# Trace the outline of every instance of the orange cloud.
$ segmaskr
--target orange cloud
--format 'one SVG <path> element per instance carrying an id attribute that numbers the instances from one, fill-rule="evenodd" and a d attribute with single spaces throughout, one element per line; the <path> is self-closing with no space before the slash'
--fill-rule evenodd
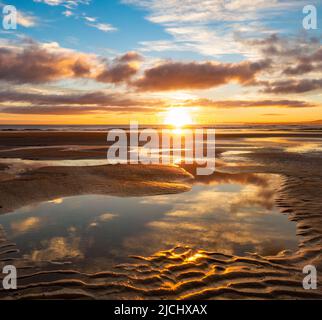
<path id="1" fill-rule="evenodd" d="M 68 78 L 89 76 L 91 69 L 91 64 L 89 56 L 80 53 L 70 52 L 62 50 L 52 50 L 32 42 L 25 47 L 21 48 L 0 47 L 0 79 L 8 82 L 25 83 L 40 83 L 59 80 Z"/>
<path id="2" fill-rule="evenodd" d="M 137 73 L 140 65 L 139 63 L 143 58 L 135 52 L 129 52 L 121 56 L 116 58 L 111 62 L 94 55 L 87 54 L 61 48 L 56 44 L 39 44 L 31 40 L 12 46 L 4 46 L 0 48 L 0 80 L 22 84 L 29 83 L 35 84 L 73 78 L 83 78 L 94 79 L 100 82 L 111 83 L 117 83 L 129 80 L 133 76 Z"/>
<path id="3" fill-rule="evenodd" d="M 106 63 L 105 68 L 97 75 L 96 80 L 100 82 L 114 83 L 118 83 L 122 82 L 127 81 L 137 73 L 140 66 L 139 62 L 143 60 L 142 56 L 135 52 L 129 52 L 117 58 L 110 64 Z"/>
<path id="4" fill-rule="evenodd" d="M 225 108 L 242 108 L 263 107 L 267 107 L 290 108 L 305 108 L 318 107 L 315 104 L 300 100 L 267 100 L 269 99 L 263 100 L 253 100 L 255 101 L 247 100 L 232 100 L 216 101 L 208 99 L 200 99 L 196 100 L 190 100 L 185 102 L 185 106 L 200 106 L 204 107 Z"/>
<path id="5" fill-rule="evenodd" d="M 146 113 L 155 112 L 156 107 L 161 108 L 166 106 L 164 101 L 157 99 L 135 99 L 129 96 L 110 93 L 105 93 L 101 91 L 96 91 L 84 93 L 61 94 L 24 93 L 16 91 L 0 91 L 0 113 L 13 114 L 52 114 L 61 115 L 85 114 L 106 112 L 110 111 L 121 112 L 144 112 Z"/>
<path id="6" fill-rule="evenodd" d="M 152 68 L 145 70 L 144 76 L 133 83 L 135 87 L 142 91 L 161 91 L 187 89 L 206 89 L 226 84 L 230 82 L 237 82 L 243 84 L 247 84 L 254 80 L 255 76 L 262 71 L 268 69 L 270 66 L 270 60 L 262 60 L 257 62 L 248 62 L 248 61 L 237 63 L 216 63 L 208 62 L 202 63 L 192 62 L 188 63 L 174 62 L 167 62 Z"/>

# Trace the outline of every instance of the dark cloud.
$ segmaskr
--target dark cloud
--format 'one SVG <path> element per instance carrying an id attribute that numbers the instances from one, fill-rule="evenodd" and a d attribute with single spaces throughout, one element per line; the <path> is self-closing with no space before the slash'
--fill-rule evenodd
<path id="1" fill-rule="evenodd" d="M 113 93 L 108 94 L 100 91 L 89 92 L 85 93 L 67 94 L 52 94 L 30 93 L 25 93 L 13 91 L 0 91 L 0 103 L 6 103 L 11 102 L 30 103 L 36 105 L 58 105 L 62 104 L 75 105 L 88 105 L 111 106 L 130 106 L 142 104 L 144 105 L 156 103 L 156 102 L 161 103 L 160 101 L 136 100 L 129 98 L 123 97 L 118 94 Z"/>
<path id="2" fill-rule="evenodd" d="M 139 67 L 139 63 L 144 58 L 135 52 L 128 52 L 121 56 L 117 57 L 111 62 L 93 55 L 63 49 L 57 46 L 41 45 L 31 40 L 25 41 L 12 46 L 0 47 L 0 80 L 21 84 L 30 83 L 36 84 L 72 78 L 89 78 L 106 83 L 119 83 L 128 80 L 137 73 Z"/>
<path id="3" fill-rule="evenodd" d="M 75 114 L 73 115 L 82 114 L 86 114 L 98 112 L 105 110 L 105 107 L 82 106 L 73 107 L 69 106 L 22 106 L 16 107 L 6 107 L 0 108 L 0 113 L 15 114 L 33 114 L 38 115 L 42 114 L 51 115 L 66 115 Z"/>
<path id="4" fill-rule="evenodd" d="M 296 94 L 309 92 L 314 90 L 318 90 L 322 89 L 322 79 L 288 79 L 290 80 L 286 80 L 271 82 L 267 82 L 266 84 L 266 88 L 263 89 L 263 92 L 267 93 L 280 94 Z"/>
<path id="5" fill-rule="evenodd" d="M 51 94 L 29 93 L 25 93 L 13 91 L 0 91 L 0 102 L 3 106 L 0 106 L 0 113 L 25 114 L 77 114 L 96 113 L 113 111 L 118 112 L 155 112 L 156 108 L 161 109 L 165 107 L 165 103 L 161 100 L 153 99 L 134 99 L 130 97 L 125 97 L 118 94 L 109 94 L 99 91 L 95 92 L 72 94 Z M 31 104 L 27 106 L 20 104 Z"/>
<path id="6" fill-rule="evenodd" d="M 96 78 L 97 81 L 107 83 L 118 83 L 123 82 L 128 80 L 136 74 L 138 70 L 138 68 L 129 64 L 119 64 L 111 66 L 107 66 L 105 70 L 98 74 Z"/>
<path id="7" fill-rule="evenodd" d="M 242 41 L 246 44 L 258 49 L 264 59 L 272 59 L 271 81 L 261 81 L 257 79 L 250 85 L 262 87 L 261 91 L 272 94 L 290 94 L 303 93 L 321 89 L 321 79 L 308 78 L 304 80 L 303 75 L 307 75 L 311 73 L 321 73 L 322 69 L 322 49 L 320 41 L 322 38 L 310 37 L 305 34 L 301 36 L 285 38 L 277 35 L 272 35 L 264 39 L 246 40 Z"/>
<path id="8" fill-rule="evenodd" d="M 130 52 L 116 58 L 111 64 L 106 63 L 104 69 L 97 75 L 96 80 L 100 82 L 113 83 L 127 82 L 131 78 L 138 72 L 139 66 L 139 62 L 143 60 L 142 56 L 135 52 Z"/>
<path id="9" fill-rule="evenodd" d="M 91 114 L 91 113 L 95 114 L 113 112 L 121 113 L 136 112 L 153 113 L 155 112 L 155 108 L 139 106 L 120 107 L 116 106 L 103 107 L 83 106 L 30 106 L 32 107 L 27 106 L 13 107 L 0 107 L 0 113 L 12 114 L 16 114 L 47 115 L 72 115 Z"/>
<path id="10" fill-rule="evenodd" d="M 301 63 L 294 67 L 290 67 L 286 68 L 283 72 L 285 75 L 289 75 L 291 76 L 296 75 L 300 75 L 314 71 L 315 69 L 314 65 L 310 63 Z"/>
<path id="11" fill-rule="evenodd" d="M 91 68 L 90 59 L 86 55 L 72 52 L 65 52 L 41 47 L 35 43 L 31 43 L 21 49 L 15 48 L 0 48 L 0 79 L 8 82 L 23 83 L 40 83 L 75 77 L 81 77 L 88 76 Z"/>
<path id="12" fill-rule="evenodd" d="M 123 63 L 136 62 L 143 61 L 143 57 L 141 55 L 136 52 L 130 51 L 132 52 L 128 52 L 121 56 L 115 59 L 115 61 L 119 63 Z"/>
<path id="13" fill-rule="evenodd" d="M 307 37 L 306 35 L 297 37 L 282 37 L 276 34 L 273 34 L 263 39 L 238 39 L 243 43 L 249 47 L 256 48 L 262 53 L 264 57 L 271 58 L 276 58 L 274 57 L 283 58 L 297 58 L 311 53 L 320 48 L 320 39 L 316 37 Z"/>
<path id="14" fill-rule="evenodd" d="M 161 91 L 187 89 L 205 89 L 222 85 L 232 82 L 237 82 L 242 84 L 246 84 L 254 80 L 255 76 L 262 71 L 268 69 L 270 65 L 270 60 L 264 60 L 256 62 L 224 63 L 214 63 L 208 62 L 204 63 L 190 62 L 192 63 L 166 62 L 158 66 L 145 70 L 143 77 L 132 83 L 138 90 L 147 91 Z"/>
<path id="15" fill-rule="evenodd" d="M 314 72 L 322 71 L 322 48 L 320 48 L 311 54 L 302 55 L 296 58 L 296 62 L 295 66 L 292 66 L 287 68 L 282 72 L 286 75 L 302 75 L 307 73 Z"/>
<path id="16" fill-rule="evenodd" d="M 186 106 L 201 106 L 205 107 L 224 108 L 241 108 L 264 107 L 268 107 L 291 108 L 306 108 L 315 107 L 316 105 L 305 101 L 293 100 L 257 100 L 253 101 L 239 100 L 233 100 L 217 101 L 206 99 L 200 99 L 196 100 L 186 101 Z"/>

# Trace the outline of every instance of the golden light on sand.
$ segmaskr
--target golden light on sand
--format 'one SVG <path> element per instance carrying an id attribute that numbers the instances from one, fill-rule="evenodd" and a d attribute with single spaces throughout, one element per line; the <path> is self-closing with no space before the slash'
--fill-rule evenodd
<path id="1" fill-rule="evenodd" d="M 184 108 L 178 108 L 180 107 L 176 108 L 172 108 L 167 111 L 165 116 L 164 123 L 164 124 L 173 126 L 173 127 L 177 128 L 181 128 L 187 125 L 189 125 L 193 123 L 192 118 L 188 110 Z"/>

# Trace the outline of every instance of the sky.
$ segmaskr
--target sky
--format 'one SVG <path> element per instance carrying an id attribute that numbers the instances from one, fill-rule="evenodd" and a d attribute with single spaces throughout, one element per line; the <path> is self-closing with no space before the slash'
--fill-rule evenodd
<path id="1" fill-rule="evenodd" d="M 163 123 L 169 116 L 190 118 L 195 124 L 230 123 L 272 123 L 313 121 L 322 120 L 322 48 L 321 44 L 322 6 L 320 1 L 281 0 L 97 0 L 0 0 L 1 13 L 4 5 L 14 5 L 18 11 L 17 30 L 0 29 L 0 124 L 126 124 L 133 120 L 143 124 Z M 303 7 L 309 4 L 317 6 L 317 30 L 304 30 L 303 25 Z"/>

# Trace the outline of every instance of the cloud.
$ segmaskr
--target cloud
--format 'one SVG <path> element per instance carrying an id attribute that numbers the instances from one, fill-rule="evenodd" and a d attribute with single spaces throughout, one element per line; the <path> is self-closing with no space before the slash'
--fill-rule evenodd
<path id="1" fill-rule="evenodd" d="M 292 10 L 302 10 L 306 1 L 286 1 L 274 0 L 270 1 L 262 0 L 232 0 L 228 1 L 216 0 L 189 0 L 185 1 L 179 0 L 122 0 L 122 2 L 131 5 L 137 6 L 144 9 L 147 14 L 146 19 L 151 22 L 163 26 L 165 31 L 173 37 L 171 40 L 172 44 L 163 45 L 156 47 L 160 50 L 166 50 L 180 47 L 180 50 L 195 51 L 205 55 L 223 55 L 228 53 L 245 54 L 250 53 L 241 51 L 241 45 L 233 39 L 236 31 L 245 34 L 266 34 L 272 27 L 271 21 L 273 17 L 284 17 L 289 15 Z M 145 51 L 149 50 L 149 46 L 144 46 Z"/>
<path id="2" fill-rule="evenodd" d="M 226 108 L 242 108 L 267 107 L 290 108 L 307 108 L 316 107 L 317 105 L 309 102 L 297 100 L 253 100 L 255 101 L 249 100 L 231 100 L 217 101 L 206 99 L 199 99 L 197 100 L 190 100 L 185 102 L 185 106 L 199 106 L 203 107 Z"/>
<path id="3" fill-rule="evenodd" d="M 315 90 L 319 90 L 322 89 L 322 79 L 298 79 L 300 80 L 292 79 L 288 79 L 290 80 L 286 80 L 271 82 L 266 83 L 266 87 L 262 91 L 266 93 L 281 94 L 295 94 L 304 93 Z"/>
<path id="4" fill-rule="evenodd" d="M 98 18 L 87 16 L 86 16 L 83 18 L 87 21 L 91 22 L 95 22 L 97 19 Z"/>
<path id="5" fill-rule="evenodd" d="M 167 40 L 155 40 L 153 41 L 143 41 L 139 42 L 140 48 L 138 49 L 142 52 L 151 52 L 151 51 L 155 52 L 170 51 L 170 50 L 175 51 L 179 51 L 184 50 L 183 46 L 173 41 Z"/>
<path id="6" fill-rule="evenodd" d="M 18 10 L 17 15 L 17 21 L 18 25 L 20 25 L 26 28 L 28 28 L 36 26 L 38 23 L 38 18 L 33 15 L 29 13 L 23 12 L 20 10 Z"/>
<path id="7" fill-rule="evenodd" d="M 0 91 L 0 113 L 17 114 L 54 114 L 58 115 L 67 114 L 78 114 L 99 113 L 112 111 L 128 113 L 129 112 L 155 112 L 156 108 L 164 108 L 165 104 L 162 100 L 154 99 L 136 99 L 115 93 L 105 93 L 100 91 L 88 92 L 53 94 L 31 93 L 26 92 L 10 91 Z"/>
<path id="8" fill-rule="evenodd" d="M 83 4 L 87 5 L 92 1 L 90 0 L 32 0 L 37 3 L 43 3 L 52 6 L 63 6 L 70 9 L 73 8 L 77 7 L 78 5 Z"/>
<path id="9" fill-rule="evenodd" d="M 97 76 L 97 81 L 102 82 L 113 83 L 117 83 L 122 82 L 129 79 L 130 77 L 134 76 L 137 72 L 137 68 L 133 67 L 129 64 L 117 64 L 112 66 L 108 66 L 104 71 Z"/>
<path id="10" fill-rule="evenodd" d="M 306 54 L 301 55 L 296 58 L 297 62 L 296 66 L 291 66 L 285 69 L 283 72 L 286 75 L 290 75 L 292 76 L 297 75 L 301 76 L 301 75 L 313 72 L 321 72 L 322 68 L 322 47 L 321 47 L 311 54 L 306 53 Z"/>
<path id="11" fill-rule="evenodd" d="M 301 63 L 294 67 L 289 67 L 284 70 L 283 73 L 286 75 L 292 76 L 293 75 L 302 75 L 306 73 L 309 73 L 313 71 L 317 71 L 317 68 L 315 67 L 310 63 Z M 319 70 L 321 70 L 322 64 L 320 67 L 319 65 Z"/>
<path id="12" fill-rule="evenodd" d="M 54 43 L 52 44 L 41 45 L 34 42 L 30 42 L 26 45 L 22 44 L 22 47 L 0 47 L 0 79 L 8 82 L 23 83 L 40 83 L 75 77 L 82 77 L 89 76 L 91 68 L 91 60 L 90 56 L 72 51 L 64 50 Z"/>
<path id="13" fill-rule="evenodd" d="M 110 32 L 115 31 L 118 29 L 114 27 L 110 24 L 104 23 L 87 23 L 88 26 L 92 27 L 104 32 Z"/>
<path id="14" fill-rule="evenodd" d="M 119 63 L 123 63 L 138 62 L 143 61 L 143 57 L 138 53 L 133 51 L 129 52 L 128 52 L 121 56 L 115 59 L 115 61 Z"/>
<path id="15" fill-rule="evenodd" d="M 74 13 L 70 10 L 65 10 L 62 14 L 67 17 L 70 17 L 74 15 Z"/>
<path id="16" fill-rule="evenodd" d="M 146 18 L 154 23 L 167 24 L 182 22 L 195 22 L 228 21 L 240 21 L 258 19 L 264 15 L 269 16 L 276 15 L 279 10 L 295 8 L 299 7 L 306 1 L 297 1 L 294 3 L 276 0 L 269 1 L 263 0 L 233 0 L 227 1 L 215 0 L 211 1 L 207 0 L 190 0 L 186 1 L 176 0 L 166 0 L 162 1 L 154 0 L 122 0 L 123 3 L 135 5 L 147 9 L 150 13 Z"/>
<path id="17" fill-rule="evenodd" d="M 39 19 L 31 13 L 29 12 L 22 11 L 22 10 L 17 8 L 17 24 L 26 28 L 28 28 L 33 27 L 37 25 L 39 21 Z M 3 8 L 3 7 L 8 4 L 2 3 L 0 0 L 0 7 L 1 13 Z"/>
<path id="18" fill-rule="evenodd" d="M 61 6 L 65 8 L 65 10 L 61 14 L 68 18 L 71 17 L 78 19 L 80 18 L 85 20 L 87 25 L 91 27 L 95 28 L 104 32 L 108 32 L 118 30 L 111 25 L 106 23 L 99 23 L 95 21 L 98 19 L 87 16 L 85 13 L 80 14 L 76 12 L 79 5 L 89 5 L 91 2 L 91 0 L 32 0 L 35 2 L 42 3 L 46 4 L 50 6 Z"/>
<path id="19" fill-rule="evenodd" d="M 38 84 L 41 83 L 75 78 L 92 79 L 105 83 L 112 83 L 116 84 L 128 80 L 137 73 L 143 57 L 133 51 L 120 56 L 111 61 L 109 61 L 98 56 L 62 48 L 56 43 L 39 44 L 31 40 L 25 40 L 25 41 L 13 44 L 9 44 L 0 46 L 0 80 L 21 84 L 30 83 Z"/>
<path id="20" fill-rule="evenodd" d="M 304 35 L 293 37 L 282 37 L 274 34 L 262 39 L 246 40 L 240 39 L 244 44 L 252 47 L 259 51 L 259 55 L 262 59 L 269 58 L 272 60 L 272 66 L 271 73 L 267 76 L 265 80 L 255 80 L 252 85 L 260 87 L 262 92 L 273 94 L 295 94 L 308 92 L 322 89 L 322 81 L 321 77 L 322 65 L 322 48 L 320 42 L 320 38 Z M 305 80 L 304 76 L 309 74 L 313 75 Z"/>
<path id="21" fill-rule="evenodd" d="M 253 81 L 258 73 L 267 69 L 270 67 L 270 60 L 263 60 L 256 62 L 222 63 L 205 62 L 201 63 L 194 62 L 186 63 L 169 61 L 152 68 L 145 70 L 143 77 L 132 83 L 137 89 L 144 91 L 161 91 L 187 89 L 206 89 L 226 84 L 232 82 L 236 82 L 242 84 L 246 84 Z"/>
<path id="22" fill-rule="evenodd" d="M 260 60 L 255 62 L 247 61 L 236 63 L 202 62 L 185 62 L 165 61 L 156 66 L 146 69 L 141 77 L 133 79 L 139 72 L 143 57 L 136 52 L 128 52 L 111 60 L 106 59 L 98 56 L 62 48 L 56 43 L 37 43 L 31 40 L 25 40 L 20 42 L 13 42 L 0 46 L 0 80 L 21 84 L 30 83 L 36 84 L 76 78 L 93 79 L 99 82 L 116 84 L 125 83 L 141 91 L 161 91 L 183 89 L 205 89 L 218 86 L 232 82 L 236 82 L 245 85 L 249 85 L 256 82 L 256 76 L 263 71 L 268 70 L 270 66 L 270 59 Z"/>
<path id="23" fill-rule="evenodd" d="M 34 2 L 43 3 L 44 3 L 51 6 L 63 6 L 66 10 L 61 13 L 66 17 L 69 17 L 82 18 L 86 21 L 86 25 L 97 29 L 104 32 L 110 32 L 115 31 L 118 29 L 108 23 L 97 22 L 97 18 L 88 16 L 84 13 L 81 15 L 76 13 L 75 10 L 79 5 L 89 5 L 91 2 L 91 0 L 34 0 Z"/>
<path id="24" fill-rule="evenodd" d="M 156 101 L 151 102 L 139 100 L 134 100 L 129 98 L 123 97 L 116 93 L 112 93 L 108 94 L 100 91 L 88 92 L 84 93 L 60 94 L 51 94 L 33 93 L 14 91 L 4 91 L 0 91 L 0 103 L 17 103 L 19 102 L 44 105 L 59 105 L 63 104 L 74 105 L 86 105 L 109 106 L 119 106 L 148 105 L 152 106 Z"/>
<path id="25" fill-rule="evenodd" d="M 108 23 L 102 23 L 97 21 L 99 20 L 95 17 L 89 16 L 83 13 L 84 14 L 80 17 L 84 20 L 85 20 L 86 25 L 97 29 L 104 32 L 110 32 L 117 31 L 117 28 Z"/>
<path id="26" fill-rule="evenodd" d="M 274 34 L 264 39 L 258 40 L 251 40 L 244 43 L 259 49 L 263 56 L 268 57 L 275 60 L 275 64 L 280 67 L 284 76 L 301 76 L 308 73 L 314 72 L 318 72 L 322 70 L 322 49 L 319 38 L 304 36 L 292 38 L 283 38 L 275 34 Z"/>
<path id="27" fill-rule="evenodd" d="M 47 94 L 36 92 L 25 92 L 5 90 L 0 91 L 0 113 L 19 114 L 80 114 L 110 112 L 142 112 L 149 113 L 166 109 L 168 105 L 166 101 L 154 98 L 149 99 L 135 98 L 129 95 L 121 95 L 117 93 L 106 93 L 101 91 L 53 94 Z M 218 101 L 207 99 L 199 99 L 197 100 L 187 100 L 182 102 L 183 106 L 190 107 L 197 106 L 207 108 L 259 108 L 266 107 L 289 108 L 304 108 L 317 107 L 317 105 L 309 102 L 298 100 L 262 100 L 256 101 L 248 100 L 230 100 Z"/>
<path id="28" fill-rule="evenodd" d="M 47 115 L 72 115 L 91 114 L 95 114 L 111 112 L 123 113 L 127 114 L 130 112 L 134 112 L 155 113 L 155 107 L 151 108 L 139 106 L 119 107 L 115 106 L 104 107 L 90 106 L 27 106 L 13 107 L 8 107 L 0 108 L 0 113 L 9 114 L 13 114 Z"/>
<path id="29" fill-rule="evenodd" d="M 140 63 L 144 58 L 135 52 L 129 52 L 117 58 L 110 64 L 106 63 L 104 70 L 97 75 L 96 80 L 100 82 L 114 83 L 118 83 L 122 82 L 127 81 L 132 77 L 137 74 L 138 70 L 140 66 Z"/>
<path id="30" fill-rule="evenodd" d="M 64 0 L 34 0 L 34 2 L 43 3 L 53 6 L 61 5 L 67 1 Z"/>

